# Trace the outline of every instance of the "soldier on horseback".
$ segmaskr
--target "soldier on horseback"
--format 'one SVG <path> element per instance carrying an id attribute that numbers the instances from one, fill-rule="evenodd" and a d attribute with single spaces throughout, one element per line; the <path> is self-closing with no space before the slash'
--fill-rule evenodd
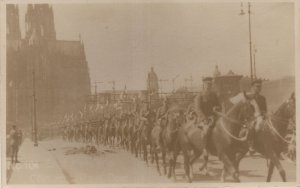
<path id="1" fill-rule="evenodd" d="M 162 121 L 161 123 L 162 120 L 166 115 L 168 111 L 170 104 L 170 102 L 168 98 L 166 98 L 168 97 L 164 98 L 163 103 L 164 104 L 160 107 L 159 108 L 156 115 L 156 119 L 161 126 Z"/>
<path id="2" fill-rule="evenodd" d="M 219 100 L 216 93 L 212 90 L 212 78 L 210 77 L 206 77 L 204 78 L 203 79 L 203 92 L 202 92 L 197 96 L 196 97 L 194 103 L 195 111 L 197 115 L 199 120 L 205 124 L 210 126 L 214 124 L 216 117 L 213 112 L 216 110 L 220 111 L 221 107 Z"/>
<path id="3" fill-rule="evenodd" d="M 249 94 L 253 96 L 255 98 L 253 98 L 256 102 L 258 106 L 259 111 L 255 115 L 256 118 L 254 122 L 251 123 L 249 130 L 249 137 L 248 135 L 249 143 L 249 149 L 250 153 L 254 153 L 255 151 L 253 146 L 254 144 L 254 134 L 260 130 L 261 126 L 261 125 L 265 120 L 267 116 L 267 107 L 266 98 L 260 94 L 260 93 L 262 89 L 262 80 L 258 79 L 253 81 L 252 80 L 251 87 Z"/>
<path id="4" fill-rule="evenodd" d="M 156 114 L 156 118 L 157 124 L 158 126 L 157 131 L 159 135 L 159 139 L 156 140 L 156 150 L 160 150 L 160 146 L 162 130 L 166 125 L 167 121 L 166 122 L 167 116 L 166 118 L 170 105 L 170 101 L 166 96 L 163 101 L 163 103 L 161 107 L 160 106 Z"/>

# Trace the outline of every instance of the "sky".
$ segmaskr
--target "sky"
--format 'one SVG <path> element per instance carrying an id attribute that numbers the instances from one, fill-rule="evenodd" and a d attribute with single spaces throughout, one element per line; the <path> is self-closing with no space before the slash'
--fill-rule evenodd
<path id="1" fill-rule="evenodd" d="M 226 74 L 230 70 L 238 74 L 249 75 L 250 69 L 249 38 L 249 28 L 248 15 L 239 15 L 241 8 L 247 13 L 247 3 L 234 3 L 200 3 L 109 3 L 87 4 L 53 4 L 57 40 L 79 40 L 79 34 L 83 40 L 92 83 L 97 80 L 106 83 L 97 85 L 99 89 L 110 89 L 111 85 L 106 82 L 116 80 L 116 89 L 123 89 L 126 83 L 127 89 L 145 89 L 147 74 L 152 66 L 160 79 L 166 79 L 170 81 L 162 83 L 163 91 L 168 91 L 172 88 L 171 79 L 179 75 L 174 84 L 177 88 L 185 84 L 184 79 L 193 77 L 193 86 L 200 86 L 203 75 L 211 77 L 217 64 L 222 74 Z M 257 48 L 256 58 L 257 76 L 269 79 L 276 79 L 286 76 L 294 75 L 295 70 L 294 55 L 294 8 L 292 3 L 257 3 L 251 3 L 252 42 Z M 26 5 L 20 5 L 20 21 L 23 37 L 24 33 Z"/>

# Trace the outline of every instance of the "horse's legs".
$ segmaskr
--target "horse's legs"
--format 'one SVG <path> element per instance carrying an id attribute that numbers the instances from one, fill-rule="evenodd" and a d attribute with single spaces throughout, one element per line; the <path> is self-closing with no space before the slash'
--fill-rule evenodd
<path id="1" fill-rule="evenodd" d="M 163 147 L 162 149 L 162 158 L 164 171 L 164 175 L 168 174 L 167 173 L 167 169 L 166 158 L 166 151 Z"/>
<path id="2" fill-rule="evenodd" d="M 277 155 L 273 152 L 273 155 L 272 153 L 270 160 L 271 160 L 271 164 L 272 162 L 276 167 L 279 172 L 283 182 L 286 182 L 286 175 L 285 171 L 282 166 L 279 160 Z M 271 177 L 270 178 L 271 180 Z"/>
<path id="3" fill-rule="evenodd" d="M 193 163 L 198 159 L 201 154 L 202 153 L 198 150 L 194 150 L 194 154 L 193 158 L 189 161 L 190 169 L 190 177 L 193 178 Z"/>
<path id="4" fill-rule="evenodd" d="M 184 168 L 187 179 L 187 180 L 190 184 L 192 181 L 190 175 L 190 162 L 188 154 L 188 151 L 184 150 L 183 152 L 184 162 Z"/>
<path id="5" fill-rule="evenodd" d="M 269 164 L 268 171 L 267 180 L 265 181 L 270 182 L 271 180 L 271 179 L 273 172 L 274 168 L 274 164 L 271 160 Z"/>
<path id="6" fill-rule="evenodd" d="M 154 149 L 155 163 L 156 161 L 157 170 L 160 176 L 161 176 L 159 164 L 158 151 L 155 151 Z"/>
<path id="7" fill-rule="evenodd" d="M 209 157 L 208 153 L 206 149 L 204 149 L 203 152 L 204 157 L 204 161 L 203 165 L 198 169 L 202 172 L 203 172 L 204 175 L 208 176 L 209 175 L 207 167 L 208 161 L 208 157 Z"/>
<path id="8" fill-rule="evenodd" d="M 229 172 L 234 180 L 234 181 L 239 182 L 240 182 L 239 178 L 238 173 L 235 167 L 235 163 L 233 161 L 235 157 L 234 154 L 230 159 L 229 156 L 226 154 L 224 153 L 220 155 L 220 159 L 223 163 L 225 167 L 224 169 L 227 169 L 223 172 L 226 174 L 225 172 Z"/>
<path id="9" fill-rule="evenodd" d="M 173 169 L 172 174 L 173 172 L 173 178 L 175 182 L 176 180 L 176 172 L 175 174 L 176 166 L 177 157 L 179 153 L 180 152 L 175 151 L 173 154 Z"/>
<path id="10" fill-rule="evenodd" d="M 145 143 L 143 143 L 143 150 L 144 160 L 146 163 L 148 167 L 148 158 L 147 157 L 148 153 L 147 148 L 147 144 Z"/>
<path id="11" fill-rule="evenodd" d="M 221 178 L 221 182 L 225 182 L 226 178 L 227 170 L 226 166 L 224 164 L 222 171 Z"/>
<path id="12" fill-rule="evenodd" d="M 155 159 L 155 154 L 158 152 L 156 152 L 153 144 L 150 144 L 150 150 L 151 160 L 151 164 L 153 164 Z"/>
<path id="13" fill-rule="evenodd" d="M 242 158 L 246 155 L 247 151 L 246 149 L 245 151 L 237 153 L 236 152 L 235 166 L 236 169 L 239 176 L 239 165 Z"/>
<path id="14" fill-rule="evenodd" d="M 167 160 L 169 161 L 169 165 L 168 178 L 172 177 L 171 176 L 173 161 L 171 157 L 170 158 L 170 154 L 171 153 L 167 152 Z"/>

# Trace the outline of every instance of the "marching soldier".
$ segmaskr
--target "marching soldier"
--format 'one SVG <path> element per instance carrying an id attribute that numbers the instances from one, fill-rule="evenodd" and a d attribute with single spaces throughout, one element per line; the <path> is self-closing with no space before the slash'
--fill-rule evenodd
<path id="1" fill-rule="evenodd" d="M 16 127 L 16 125 L 13 125 L 8 138 L 10 139 L 11 153 L 11 163 L 16 163 L 20 162 L 18 160 L 18 153 L 20 144 L 20 140 L 18 139 L 20 139 L 18 135 L 18 131 Z"/>

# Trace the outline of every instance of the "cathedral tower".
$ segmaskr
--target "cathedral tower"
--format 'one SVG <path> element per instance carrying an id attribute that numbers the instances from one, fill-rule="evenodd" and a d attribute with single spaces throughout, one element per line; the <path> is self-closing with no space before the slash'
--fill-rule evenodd
<path id="1" fill-rule="evenodd" d="M 21 39 L 21 35 L 19 19 L 19 10 L 17 5 L 11 4 L 7 4 L 7 9 L 6 14 L 7 14 L 6 18 L 7 30 L 7 39 L 12 40 L 17 40 Z"/>
<path id="2" fill-rule="evenodd" d="M 25 37 L 28 41 L 34 34 L 36 38 L 44 40 L 56 40 L 56 35 L 54 22 L 54 18 L 52 6 L 51 6 L 47 4 L 29 4 L 27 8 L 27 11 L 25 17 L 25 31 L 26 35 Z"/>

